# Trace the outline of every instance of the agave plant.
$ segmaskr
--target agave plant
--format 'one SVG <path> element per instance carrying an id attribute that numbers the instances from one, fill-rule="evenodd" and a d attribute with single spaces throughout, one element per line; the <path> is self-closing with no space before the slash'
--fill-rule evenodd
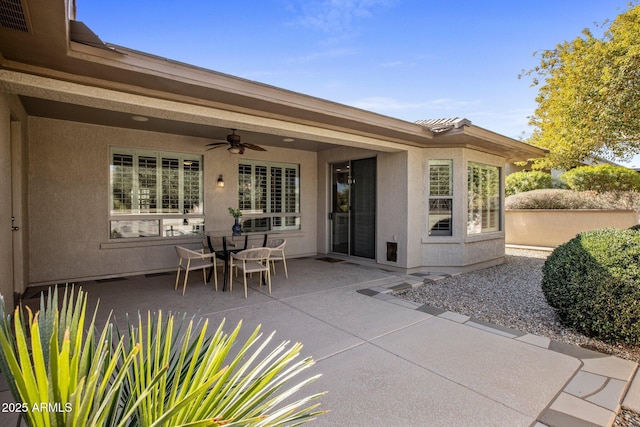
<path id="1" fill-rule="evenodd" d="M 317 410 L 318 403 L 311 403 L 323 393 L 294 400 L 293 395 L 319 376 L 313 376 L 290 386 L 291 380 L 314 363 L 311 357 L 297 361 L 302 345 L 284 342 L 265 354 L 273 335 L 263 339 L 258 327 L 247 341 L 232 356 L 231 351 L 241 327 L 239 323 L 230 335 L 223 332 L 224 321 L 212 335 L 208 335 L 208 320 L 201 325 L 183 316 L 176 325 L 176 315 L 163 316 L 162 312 L 138 316 L 137 321 L 129 322 L 125 337 L 108 319 L 99 335 L 95 328 L 97 306 L 89 325 L 85 329 L 87 295 L 80 289 L 74 302 L 74 289 L 62 297 L 62 308 L 58 309 L 58 297 L 56 289 L 41 298 L 41 309 L 35 314 L 28 308 L 17 308 L 12 319 L 4 313 L 4 303 L 0 300 L 0 347 L 0 367 L 16 400 L 24 405 L 26 422 L 31 426 L 272 426 L 298 425 L 310 421 L 323 412 Z M 53 410 L 37 410 L 43 402 L 54 404 Z"/>

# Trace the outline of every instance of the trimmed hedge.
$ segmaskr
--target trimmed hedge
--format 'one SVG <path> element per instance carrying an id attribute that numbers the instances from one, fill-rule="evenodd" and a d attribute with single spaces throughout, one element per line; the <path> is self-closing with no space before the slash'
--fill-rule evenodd
<path id="1" fill-rule="evenodd" d="M 640 233 L 634 230 L 603 229 L 580 233 L 573 239 L 555 249 L 545 262 L 543 269 L 542 289 L 549 304 L 556 309 L 557 315 L 563 324 L 587 335 L 609 342 L 619 342 L 635 345 L 640 344 Z"/>
<path id="2" fill-rule="evenodd" d="M 520 171 L 509 174 L 505 178 L 505 194 L 508 196 L 519 193 L 524 192 L 541 189 L 558 188 L 567 188 L 566 184 L 557 178 L 553 178 L 550 174 L 540 171 Z"/>
<path id="3" fill-rule="evenodd" d="M 584 166 L 575 168 L 563 173 L 560 177 L 571 189 L 578 191 L 595 191 L 599 192 L 622 191 L 640 191 L 640 173 L 624 167 L 605 164 L 600 165 Z"/>
<path id="4" fill-rule="evenodd" d="M 505 209 L 595 209 L 618 210 L 640 210 L 640 193 L 634 192 L 614 192 L 598 193 L 594 191 L 588 191 L 580 192 L 571 190 L 550 189 L 536 190 L 520 193 L 505 198 Z"/>

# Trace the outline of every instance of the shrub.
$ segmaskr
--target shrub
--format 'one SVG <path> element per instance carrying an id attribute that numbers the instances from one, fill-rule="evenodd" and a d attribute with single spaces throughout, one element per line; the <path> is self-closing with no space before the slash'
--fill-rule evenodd
<path id="1" fill-rule="evenodd" d="M 587 335 L 609 342 L 619 342 L 635 345 L 640 344 L 640 233 L 633 230 L 601 229 L 580 233 L 573 239 L 555 249 L 545 262 L 543 269 L 542 289 L 549 305 L 555 308 L 558 316 L 563 324 Z"/>
<path id="2" fill-rule="evenodd" d="M 578 191 L 594 191 L 598 192 L 617 191 L 640 191 L 640 174 L 633 170 L 624 167 L 605 164 L 600 165 L 578 167 L 562 174 L 560 177 L 571 189 Z"/>
<path id="3" fill-rule="evenodd" d="M 549 189 L 544 190 L 535 190 L 508 196 L 505 200 L 505 209 L 596 209 L 619 210 L 640 210 L 640 193 L 632 192 L 616 192 L 598 193 L 594 191 L 586 191 L 580 192 L 571 190 Z"/>
<path id="4" fill-rule="evenodd" d="M 520 171 L 507 175 L 505 179 L 505 192 L 507 196 L 515 194 L 539 189 L 560 188 L 566 188 L 566 186 L 561 180 L 554 178 L 549 174 L 541 171 Z"/>

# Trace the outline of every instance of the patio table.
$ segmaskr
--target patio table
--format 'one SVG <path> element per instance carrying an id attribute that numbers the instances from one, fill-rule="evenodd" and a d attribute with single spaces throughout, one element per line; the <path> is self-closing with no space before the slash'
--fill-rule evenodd
<path id="1" fill-rule="evenodd" d="M 224 260 L 224 271 L 223 286 L 222 290 L 226 292 L 228 281 L 229 265 L 230 253 L 237 253 L 243 250 L 247 249 L 249 236 L 247 233 L 241 236 L 227 234 L 207 233 L 207 243 L 210 251 L 216 253 L 216 258 Z M 212 238 L 222 238 L 222 251 L 215 251 L 212 241 Z M 268 236 L 266 232 L 263 237 L 262 247 L 266 247 Z M 208 274 L 208 281 L 210 281 L 212 273 L 211 268 Z M 255 234 L 251 236 L 259 236 L 259 234 Z"/>

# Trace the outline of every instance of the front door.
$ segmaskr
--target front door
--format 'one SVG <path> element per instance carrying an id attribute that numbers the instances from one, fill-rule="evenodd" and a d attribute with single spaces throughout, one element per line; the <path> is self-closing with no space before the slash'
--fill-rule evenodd
<path id="1" fill-rule="evenodd" d="M 331 248 L 332 252 L 361 257 L 375 259 L 376 199 L 376 158 L 370 158 L 332 164 L 332 210 L 330 214 L 331 224 Z"/>

